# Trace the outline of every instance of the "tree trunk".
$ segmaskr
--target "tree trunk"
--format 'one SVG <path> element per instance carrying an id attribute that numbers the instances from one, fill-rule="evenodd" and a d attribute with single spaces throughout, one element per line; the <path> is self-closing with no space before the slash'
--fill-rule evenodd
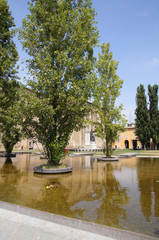
<path id="1" fill-rule="evenodd" d="M 107 140 L 106 145 L 106 156 L 108 159 L 109 155 L 109 145 Z"/>

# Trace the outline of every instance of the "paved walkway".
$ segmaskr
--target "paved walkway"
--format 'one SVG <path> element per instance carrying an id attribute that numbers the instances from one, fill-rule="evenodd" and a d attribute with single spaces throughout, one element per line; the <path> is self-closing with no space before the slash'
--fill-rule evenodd
<path id="1" fill-rule="evenodd" d="M 82 221 L 61 216 L 27 208 L 16 205 L 11 204 L 4 202 L 0 202 L 0 239 L 3 240 L 66 240 L 116 240 L 152 240 L 157 239 L 151 237 L 117 229 L 95 224 Z"/>
<path id="2" fill-rule="evenodd" d="M 112 238 L 110 238 L 92 233 L 65 226 L 36 218 L 22 214 L 16 213 L 8 210 L 0 209 L 0 239 L 3 240 L 66 240 L 74 240 L 78 239 L 80 240 L 84 239 L 93 240 L 112 240 Z"/>

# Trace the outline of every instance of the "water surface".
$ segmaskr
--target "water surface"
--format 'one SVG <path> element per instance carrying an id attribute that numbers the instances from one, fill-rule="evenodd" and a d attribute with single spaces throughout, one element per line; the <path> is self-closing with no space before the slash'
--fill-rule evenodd
<path id="1" fill-rule="evenodd" d="M 41 160 L 39 156 L 31 155 L 25 155 L 17 154 L 17 157 L 10 159 L 0 158 L 0 200 L 24 206 L 49 212 L 109 226 L 137 232 L 157 237 L 159 237 L 159 159 L 155 158 L 132 158 L 120 159 L 119 162 L 109 163 L 100 162 L 88 156 L 76 157 L 67 157 L 65 160 L 66 163 L 73 167 L 73 172 L 69 174 L 57 175 L 41 175 L 33 173 L 33 167 L 45 163 L 45 160 Z"/>

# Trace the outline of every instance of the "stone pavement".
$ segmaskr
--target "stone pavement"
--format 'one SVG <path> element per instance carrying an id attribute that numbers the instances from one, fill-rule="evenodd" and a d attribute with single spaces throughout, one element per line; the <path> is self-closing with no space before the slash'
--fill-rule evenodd
<path id="1" fill-rule="evenodd" d="M 57 240 L 72 239 L 76 240 L 77 239 L 100 240 L 98 239 L 105 240 L 110 240 L 113 238 L 109 238 L 92 233 L 65 226 L 47 221 L 28 216 L 23 214 L 15 213 L 11 211 L 0 209 L 0 239 L 3 240 L 12 240 L 10 239 L 17 240 L 51 240 L 55 239 Z"/>
<path id="2" fill-rule="evenodd" d="M 147 236 L 129 232 L 113 228 L 103 226 L 78 220 L 65 217 L 36 210 L 31 209 L 3 202 L 0 202 L 0 239 L 3 240 L 113 240 L 117 239 L 122 240 L 152 240 L 157 238 L 148 237 Z"/>

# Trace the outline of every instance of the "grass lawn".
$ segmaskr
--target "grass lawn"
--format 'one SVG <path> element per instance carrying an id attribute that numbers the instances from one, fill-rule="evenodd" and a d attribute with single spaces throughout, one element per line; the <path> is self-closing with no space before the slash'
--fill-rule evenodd
<path id="1" fill-rule="evenodd" d="M 136 153 L 138 155 L 153 156 L 153 155 L 155 156 L 159 156 L 159 150 L 139 150 L 123 149 L 124 150 L 119 149 L 117 150 L 113 150 L 113 154 L 111 155 L 117 155 L 125 153 Z M 103 152 L 94 152 L 95 155 L 104 155 Z M 15 149 L 12 151 L 18 151 L 22 152 L 24 151 L 25 153 L 25 150 L 19 150 Z M 40 151 L 36 150 L 31 150 L 29 151 L 35 153 Z M 78 153 L 77 151 L 73 152 L 72 150 L 70 153 Z M 88 153 L 88 151 L 84 151 L 81 153 Z"/>
<path id="2" fill-rule="evenodd" d="M 139 150 L 123 149 L 124 150 L 119 149 L 118 150 L 114 150 L 112 155 L 117 155 L 125 153 L 136 153 L 138 155 L 144 155 L 151 156 L 155 155 L 154 156 L 158 155 L 159 157 L 159 150 Z M 104 155 L 103 152 L 97 152 L 94 154 L 99 155 Z"/>
<path id="3" fill-rule="evenodd" d="M 26 152 L 28 152 L 39 153 L 37 152 L 41 153 L 39 152 L 43 153 L 43 151 L 39 151 L 38 149 L 29 149 L 31 150 L 27 149 L 22 149 L 24 150 L 18 149 L 13 149 L 13 152 L 23 152 L 21 153 Z"/>

